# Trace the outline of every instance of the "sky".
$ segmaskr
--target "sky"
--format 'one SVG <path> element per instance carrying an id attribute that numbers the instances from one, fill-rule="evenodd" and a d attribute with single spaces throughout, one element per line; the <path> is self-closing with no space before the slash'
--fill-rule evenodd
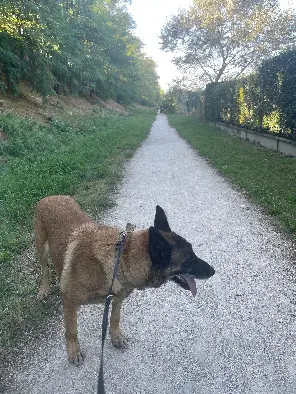
<path id="1" fill-rule="evenodd" d="M 160 34 L 161 29 L 166 22 L 166 19 L 177 13 L 178 9 L 187 8 L 192 4 L 192 0 L 132 0 L 132 4 L 128 7 L 129 11 L 137 25 L 135 33 L 142 41 L 145 45 L 143 51 L 157 63 L 157 72 L 160 78 L 159 81 L 162 89 L 166 90 L 173 79 L 181 75 L 174 64 L 170 61 L 174 58 L 172 54 L 161 51 L 158 37 Z M 296 0 L 279 0 L 280 4 L 284 8 L 288 7 L 288 4 L 295 5 Z"/>

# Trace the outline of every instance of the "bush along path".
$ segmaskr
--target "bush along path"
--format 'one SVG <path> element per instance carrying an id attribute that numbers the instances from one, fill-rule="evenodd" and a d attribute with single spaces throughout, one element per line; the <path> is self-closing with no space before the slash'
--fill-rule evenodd
<path id="1" fill-rule="evenodd" d="M 155 111 L 141 107 L 131 108 L 128 116 L 119 115 L 95 107 L 93 112 L 83 117 L 74 117 L 67 121 L 54 120 L 49 124 L 44 124 L 11 115 L 2 116 L 0 123 L 3 137 L 0 141 L 0 258 L 0 303 L 4 306 L 0 308 L 0 342 L 1 354 L 6 357 L 14 348 L 17 352 L 20 337 L 27 336 L 43 323 L 43 320 L 59 307 L 59 299 L 53 294 L 43 305 L 36 300 L 39 270 L 34 260 L 32 249 L 27 249 L 33 242 L 32 232 L 35 203 L 44 196 L 58 194 L 73 194 L 84 209 L 94 216 L 98 215 L 113 203 L 112 195 L 122 175 L 122 167 L 124 162 L 131 157 L 148 133 L 155 118 Z M 21 257 L 17 257 L 23 250 L 27 250 Z"/>
<path id="2" fill-rule="evenodd" d="M 277 232 L 266 216 L 222 177 L 182 139 L 169 125 L 165 115 L 159 114 L 147 138 L 126 167 L 123 182 L 116 199 L 116 206 L 105 213 L 104 222 L 124 228 L 128 221 L 142 228 L 152 226 L 157 203 L 166 210 L 170 227 L 190 241 L 196 254 L 215 268 L 216 274 L 206 282 L 197 281 L 197 295 L 194 299 L 191 294 L 170 281 L 160 288 L 134 292 L 124 303 L 121 327 L 129 339 L 129 348 L 124 351 L 114 350 L 108 337 L 104 351 L 106 394 L 156 393 L 169 394 L 173 393 L 228 394 L 238 393 L 261 394 L 288 394 L 295 392 L 296 345 L 294 292 L 296 273 L 293 264 L 292 246 L 289 240 Z M 46 333 L 34 351 L 27 350 L 20 364 L 14 364 L 6 394 L 52 394 L 95 393 L 99 364 L 101 339 L 100 332 L 103 306 L 93 305 L 80 308 L 78 329 L 81 345 L 87 356 L 81 368 L 68 365 L 61 319 L 46 325 Z"/>

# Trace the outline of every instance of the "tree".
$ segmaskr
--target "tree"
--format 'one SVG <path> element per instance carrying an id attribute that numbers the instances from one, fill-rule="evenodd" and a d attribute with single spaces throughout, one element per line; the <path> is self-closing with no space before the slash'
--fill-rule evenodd
<path id="1" fill-rule="evenodd" d="M 135 73 L 136 71 L 135 85 L 134 83 L 135 89 L 136 101 L 140 103 L 141 105 L 152 106 L 160 101 L 160 89 L 158 81 L 159 78 L 156 72 L 156 63 L 150 58 L 143 54 L 138 54 L 135 58 Z"/>
<path id="2" fill-rule="evenodd" d="M 203 91 L 199 89 L 194 90 L 188 86 L 187 82 L 185 78 L 178 78 L 174 79 L 167 92 L 163 96 L 162 105 L 164 112 L 192 113 L 194 112 L 195 114 L 200 116 L 202 101 Z"/>
<path id="3" fill-rule="evenodd" d="M 155 70 L 157 65 L 142 53 L 143 44 L 133 33 L 135 25 L 126 6 L 131 0 L 3 0 L 0 3 L 0 90 L 8 90 L 18 94 L 19 81 L 26 81 L 42 95 L 45 100 L 49 94 L 62 93 L 95 94 L 104 99 L 111 98 L 124 103 L 136 101 L 152 105 L 156 103 L 159 92 L 158 77 Z"/>
<path id="4" fill-rule="evenodd" d="M 224 79 L 234 78 L 253 69 L 264 59 L 272 56 L 282 51 L 295 47 L 296 31 L 296 15 L 294 10 L 290 9 L 285 11 L 281 10 L 277 0 L 194 0 L 194 4 L 188 11 L 182 10 L 170 19 L 162 29 L 161 33 L 162 49 L 176 54 L 174 61 L 181 69 L 186 70 L 187 74 L 193 71 L 198 73 L 199 78 L 202 83 L 209 82 L 217 82 Z"/>

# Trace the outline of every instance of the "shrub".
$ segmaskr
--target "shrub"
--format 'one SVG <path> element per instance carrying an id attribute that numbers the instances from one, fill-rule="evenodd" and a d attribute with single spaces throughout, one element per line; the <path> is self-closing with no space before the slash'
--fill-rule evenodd
<path id="1" fill-rule="evenodd" d="M 248 127 L 256 130 L 275 133 L 296 139 L 296 49 L 264 61 L 256 73 L 241 79 L 224 82 L 208 84 L 205 91 L 205 116 L 207 121 L 222 122 L 237 126 Z"/>

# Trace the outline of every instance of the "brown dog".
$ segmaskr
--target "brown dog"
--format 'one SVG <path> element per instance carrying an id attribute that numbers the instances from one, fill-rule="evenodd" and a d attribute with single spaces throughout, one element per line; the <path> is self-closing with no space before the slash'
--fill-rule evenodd
<path id="1" fill-rule="evenodd" d="M 43 199 L 37 204 L 35 216 L 35 233 L 37 257 L 42 265 L 42 281 L 38 297 L 42 297 L 49 291 L 49 275 L 47 261 L 49 254 L 53 262 L 59 280 L 63 300 L 64 320 L 66 330 L 65 334 L 69 361 L 77 365 L 81 363 L 83 358 L 77 338 L 77 309 L 83 304 L 104 302 L 106 295 L 111 284 L 114 264 L 115 247 L 119 234 L 119 229 L 103 225 L 98 225 L 82 212 L 78 204 L 70 196 L 51 196 Z M 194 254 L 191 244 L 178 235 L 171 231 L 164 211 L 157 205 L 154 226 L 148 229 L 136 231 L 127 236 L 117 278 L 114 283 L 113 288 L 114 295 L 110 323 L 110 331 L 112 343 L 116 347 L 126 347 L 127 341 L 119 327 L 121 305 L 124 299 L 135 289 L 144 289 L 148 287 L 158 287 L 170 279 L 174 281 L 184 288 L 196 295 L 196 287 L 194 279 L 205 279 L 211 277 L 215 272 L 213 268 Z"/>

